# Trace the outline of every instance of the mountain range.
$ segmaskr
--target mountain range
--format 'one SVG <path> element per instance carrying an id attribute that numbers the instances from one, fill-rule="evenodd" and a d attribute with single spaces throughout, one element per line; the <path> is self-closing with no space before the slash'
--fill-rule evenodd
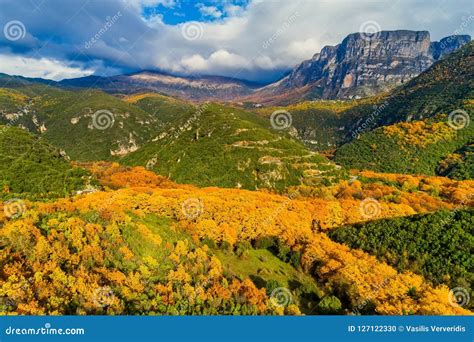
<path id="1" fill-rule="evenodd" d="M 154 71 L 143 71 L 131 74 L 107 77 L 93 76 L 65 80 L 58 82 L 34 79 L 31 81 L 64 87 L 97 88 L 112 93 L 121 93 L 158 92 L 195 101 L 211 100 L 273 104 L 286 104 L 306 99 L 345 99 L 371 96 L 388 90 L 405 83 L 425 70 L 435 62 L 469 42 L 472 38 L 467 35 L 453 35 L 442 39 L 438 42 L 431 42 L 429 31 L 418 31 L 399 30 L 395 31 L 383 31 L 370 35 L 359 33 L 350 34 L 337 46 L 326 46 L 310 59 L 302 62 L 281 79 L 264 86 L 258 83 L 218 76 L 180 76 Z"/>
<path id="2" fill-rule="evenodd" d="M 178 96 L 184 99 L 191 100 L 230 100 L 251 94 L 253 90 L 257 89 L 262 85 L 246 81 L 224 77 L 216 76 L 199 76 L 193 77 L 179 76 L 153 71 L 144 71 L 133 74 L 107 77 L 90 76 L 82 78 L 63 80 L 57 85 L 67 87 L 92 88 L 98 88 L 111 93 L 121 93 L 158 92 L 174 96 Z"/>
<path id="3" fill-rule="evenodd" d="M 341 167 L 374 169 L 378 171 L 432 174 L 448 172 L 469 177 L 464 165 L 470 165 L 472 137 L 472 126 L 453 135 L 447 127 L 447 116 L 452 111 L 463 110 L 470 121 L 473 83 L 473 45 L 466 36 L 455 36 L 431 44 L 428 32 L 392 31 L 368 38 L 359 33 L 350 35 L 339 45 L 333 48 L 327 47 L 313 58 L 314 63 L 305 62 L 280 82 L 282 94 L 277 102 L 296 102 L 286 106 L 265 106 L 261 108 L 241 101 L 236 92 L 244 94 L 257 85 L 219 77 L 185 78 L 145 71 L 137 74 L 106 78 L 94 76 L 60 82 L 0 75 L 0 124 L 22 127 L 40 136 L 74 160 L 82 161 L 99 160 L 120 161 L 125 164 L 145 166 L 176 181 L 204 186 L 242 187 L 249 189 L 267 188 L 282 191 L 290 185 L 309 184 L 328 184 L 346 177 Z M 341 97 L 370 89 L 377 95 L 360 99 L 301 101 L 309 83 L 321 88 L 320 96 Z M 414 143 L 412 153 L 401 149 L 405 132 L 416 132 L 430 143 L 421 149 Z M 219 104 L 197 103 L 183 99 L 192 93 L 193 101 L 220 93 Z M 289 127 L 275 127 L 274 113 L 287 115 Z M 449 135 L 433 138 L 433 130 L 441 125 Z M 352 73 L 358 81 L 347 87 L 340 83 Z M 254 95 L 268 90 L 270 86 L 253 90 Z M 289 81 L 295 89 L 282 90 Z M 103 118 L 104 127 L 95 119 L 98 114 Z M 263 103 L 271 103 L 276 99 L 270 95 Z M 405 122 L 413 122 L 413 127 L 399 125 Z M 392 155 L 390 163 L 384 162 L 386 155 Z M 335 160 L 339 165 L 323 157 L 319 153 Z M 450 152 L 458 156 L 453 162 Z M 388 65 L 399 65 L 389 70 Z M 397 136 L 386 133 L 397 132 Z"/>
<path id="4" fill-rule="evenodd" d="M 425 31 L 415 31 L 399 30 L 397 31 L 382 31 L 369 36 L 362 33 L 354 33 L 349 35 L 339 44 L 335 46 L 327 46 L 308 60 L 303 62 L 292 70 L 289 75 L 278 81 L 258 90 L 247 99 L 252 100 L 259 100 L 265 103 L 283 103 L 303 99 L 339 99 L 358 98 L 370 96 L 383 92 L 405 83 L 425 70 L 435 62 L 472 40 L 469 35 L 456 35 L 444 38 L 438 42 L 431 42 L 429 32 Z"/>
<path id="5" fill-rule="evenodd" d="M 372 96 L 383 92 L 405 83 L 425 70 L 435 62 L 469 42 L 472 38 L 468 35 L 452 35 L 437 41 L 431 42 L 429 31 L 419 31 L 397 30 L 395 31 L 383 31 L 370 35 L 359 33 L 350 34 L 338 45 L 325 47 L 311 58 L 294 67 L 285 77 L 270 84 L 263 84 L 221 76 L 196 76 L 174 75 L 157 71 L 142 71 L 130 74 L 107 77 L 93 76 L 65 80 L 58 82 L 38 79 L 16 78 L 24 82 L 33 81 L 66 88 L 96 88 L 114 94 L 120 93 L 127 94 L 145 92 L 157 92 L 194 101 L 218 101 L 249 102 L 254 104 L 281 105 L 293 103 L 303 100 L 326 99 L 348 99 Z"/>
<path id="6" fill-rule="evenodd" d="M 336 47 L 327 47 L 275 84 L 266 86 L 220 77 L 182 77 L 148 71 L 113 77 L 89 77 L 59 82 L 0 74 L 0 265 L 0 314 L 200 315 L 301 314 L 472 315 L 473 304 L 462 300 L 474 296 L 472 240 L 474 169 L 474 43 L 466 36 L 457 36 L 431 43 L 426 32 L 394 31 L 372 35 L 352 34 Z M 281 305 L 274 304 L 279 292 L 290 299 Z M 461 301 L 455 299 L 452 288 L 461 291 Z"/>

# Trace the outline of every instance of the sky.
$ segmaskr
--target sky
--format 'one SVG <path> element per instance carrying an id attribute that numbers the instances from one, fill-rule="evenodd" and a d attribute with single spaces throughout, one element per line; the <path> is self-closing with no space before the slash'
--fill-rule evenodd
<path id="1" fill-rule="evenodd" d="M 269 82 L 279 78 L 304 60 L 309 59 L 326 45 L 337 45 L 350 33 L 402 29 L 430 31 L 432 41 L 454 34 L 468 34 L 472 36 L 474 32 L 474 1 L 468 0 L 287 0 L 100 0 L 0 0 L 0 72 L 9 74 L 58 80 L 93 75 L 108 76 L 145 70 L 153 70 L 180 75 L 218 75 L 260 82 Z"/>

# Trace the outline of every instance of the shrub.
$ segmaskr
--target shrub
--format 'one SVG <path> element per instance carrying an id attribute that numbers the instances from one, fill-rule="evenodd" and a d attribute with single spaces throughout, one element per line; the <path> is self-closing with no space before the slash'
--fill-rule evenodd
<path id="1" fill-rule="evenodd" d="M 276 246 L 277 242 L 275 237 L 267 236 L 265 236 L 255 240 L 254 245 L 255 248 L 258 249 L 269 249 L 275 246 Z"/>
<path id="2" fill-rule="evenodd" d="M 319 313 L 324 314 L 341 314 L 342 312 L 342 305 L 340 299 L 335 296 L 326 296 L 318 303 L 317 308 Z"/>
<path id="3" fill-rule="evenodd" d="M 235 252 L 237 256 L 241 257 L 245 257 L 248 253 L 245 253 L 250 249 L 252 249 L 250 242 L 246 241 L 240 241 L 242 242 L 238 242 L 235 246 Z"/>
<path id="4" fill-rule="evenodd" d="M 266 291 L 268 295 L 271 295 L 272 291 L 276 289 L 276 288 L 283 287 L 277 280 L 271 279 L 267 281 L 266 286 Z"/>

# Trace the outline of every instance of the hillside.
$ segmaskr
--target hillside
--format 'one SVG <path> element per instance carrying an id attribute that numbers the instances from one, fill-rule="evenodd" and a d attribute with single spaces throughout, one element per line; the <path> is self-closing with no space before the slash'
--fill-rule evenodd
<path id="1" fill-rule="evenodd" d="M 65 151 L 74 160 L 107 160 L 127 153 L 134 150 L 152 138 L 161 124 L 160 120 L 154 115 L 148 113 L 120 99 L 97 90 L 67 91 L 57 88 L 34 84 L 12 88 L 2 88 L 0 95 L 0 122 L 4 124 L 22 126 L 40 135 L 49 142 Z"/>
<path id="2" fill-rule="evenodd" d="M 128 103 L 132 104 L 151 114 L 163 123 L 166 124 L 174 121 L 181 117 L 185 116 L 196 110 L 193 104 L 180 99 L 156 93 L 141 93 L 123 97 L 123 100 Z"/>
<path id="3" fill-rule="evenodd" d="M 440 162 L 436 170 L 437 174 L 459 180 L 468 179 L 474 179 L 474 144 L 472 140 L 459 149 L 450 154 L 444 159 Z"/>
<path id="4" fill-rule="evenodd" d="M 198 108 L 184 101 L 155 93 L 145 93 L 117 98 L 98 91 L 69 92 L 58 88 L 34 85 L 2 89 L 1 97 L 4 109 L 1 118 L 10 125 L 19 125 L 39 134 L 46 140 L 62 149 L 74 160 L 114 160 L 135 151 L 123 161 L 131 165 L 150 165 L 154 170 L 179 182 L 208 186 L 212 185 L 253 189 L 261 187 L 282 190 L 291 185 L 320 183 L 327 184 L 343 175 L 329 162 L 292 139 L 289 134 L 295 134 L 293 130 L 272 131 L 269 118 L 263 119 L 253 114 L 235 108 L 205 104 Z M 103 118 L 104 122 L 95 119 L 96 114 Z"/>
<path id="5" fill-rule="evenodd" d="M 473 117 L 474 44 L 470 43 L 437 63 L 425 72 L 388 96 L 376 108 L 372 115 L 358 119 L 349 131 L 356 139 L 338 148 L 335 155 L 335 161 L 351 168 L 365 168 L 383 172 L 434 174 L 448 174 L 443 171 L 443 164 L 449 156 L 465 146 L 474 138 Z M 371 131 L 375 127 L 379 127 Z"/>
<path id="6" fill-rule="evenodd" d="M 380 97 L 373 97 L 369 98 L 356 100 L 328 100 L 306 101 L 286 106 L 275 106 L 259 108 L 253 110 L 259 115 L 269 119 L 274 111 L 285 111 L 291 114 L 292 127 L 295 129 L 295 136 L 305 144 L 310 149 L 316 151 L 324 151 L 334 149 L 347 140 L 348 131 L 356 121 L 370 113 Z"/>
<path id="7" fill-rule="evenodd" d="M 13 127 L 0 126 L 0 169 L 1 189 L 0 198 L 7 199 L 18 198 L 41 198 L 62 197 L 84 188 L 89 181 L 89 173 L 79 168 L 72 168 L 68 161 L 60 150 L 51 146 L 43 140 L 21 129 Z"/>
<path id="8" fill-rule="evenodd" d="M 461 208 L 451 212 L 446 211 L 400 218 L 387 219 L 375 221 L 365 224 L 358 224 L 339 228 L 328 233 L 329 237 L 335 241 L 346 244 L 352 248 L 358 248 L 375 255 L 380 259 L 394 266 L 400 271 L 409 270 L 421 274 L 436 284 L 446 283 L 450 287 L 463 285 L 470 289 L 474 284 L 474 258 L 472 252 L 474 248 L 474 241 L 472 237 L 472 229 L 474 221 L 474 210 L 466 208 Z"/>
<path id="9" fill-rule="evenodd" d="M 462 109 L 474 98 L 474 42 L 470 42 L 458 50 L 450 54 L 434 64 L 427 70 L 378 101 L 370 114 L 353 123 L 348 133 L 353 136 L 375 127 L 392 124 L 403 121 L 419 120 L 431 117 L 441 113 L 449 113 L 455 110 Z"/>
<path id="10" fill-rule="evenodd" d="M 445 175 L 450 175 L 451 173 L 443 171 L 439 164 L 443 162 L 450 155 L 467 144 L 474 136 L 474 127 L 469 125 L 462 129 L 457 130 L 451 127 L 448 115 L 440 115 L 432 119 L 400 123 L 378 128 L 370 132 L 362 134 L 360 138 L 338 148 L 335 154 L 335 161 L 350 168 L 363 169 L 369 169 L 380 172 L 389 172 L 432 175 L 438 174 Z M 472 178 L 468 173 L 462 179 Z"/>
<path id="11" fill-rule="evenodd" d="M 247 189 L 267 188 L 282 190 L 289 186 L 304 183 L 315 183 L 328 184 L 343 177 L 343 172 L 323 157 L 307 149 L 300 143 L 294 140 L 285 132 L 272 131 L 270 121 L 236 108 L 222 106 L 217 104 L 205 104 L 190 113 L 171 122 L 159 135 L 157 139 L 123 158 L 121 162 L 131 165 L 140 165 L 145 166 L 180 183 L 189 183 L 201 186 L 240 187 Z"/>
<path id="12" fill-rule="evenodd" d="M 344 213 L 351 213 L 347 206 L 358 208 L 365 205 L 357 193 L 370 197 L 384 187 L 376 183 L 344 182 L 333 189 L 334 198 L 328 202 L 328 193 L 317 199 L 300 196 L 294 199 L 264 192 L 213 188 L 202 189 L 187 185 L 177 185 L 142 168 L 124 168 L 116 164 L 88 165 L 91 171 L 103 185 L 116 190 L 104 190 L 45 203 L 27 202 L 26 210 L 16 217 L 5 217 L 0 214 L 0 263 L 5 266 L 0 274 L 0 296 L 9 298 L 8 305 L 0 306 L 0 312 L 23 314 L 233 314 L 350 314 L 361 313 L 396 314 L 471 314 L 468 310 L 448 303 L 449 288 L 444 285 L 435 286 L 421 276 L 411 272 L 399 271 L 367 253 L 330 240 L 325 233 L 315 227 L 315 219 L 324 226 L 360 222 L 360 215 L 339 223 L 335 203 L 345 207 Z M 393 175 L 389 181 L 394 184 L 409 182 L 411 187 L 423 186 L 426 190 L 401 192 L 413 200 L 414 209 L 422 202 L 414 194 L 429 198 L 430 187 L 438 187 L 445 198 L 437 203 L 452 209 L 463 193 L 472 191 L 472 182 L 457 182 L 446 179 L 427 179 Z M 386 197 L 379 197 L 382 210 L 408 208 L 406 200 L 401 204 L 393 203 Z M 365 174 L 367 178 L 385 176 Z M 341 187 L 346 189 L 342 198 Z M 321 209 L 324 202 L 328 209 Z"/>

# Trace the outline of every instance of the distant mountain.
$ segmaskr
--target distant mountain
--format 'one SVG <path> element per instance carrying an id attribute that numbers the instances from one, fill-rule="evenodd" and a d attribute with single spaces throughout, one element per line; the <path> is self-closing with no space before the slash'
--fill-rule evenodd
<path id="1" fill-rule="evenodd" d="M 0 87 L 10 87 L 8 88 L 29 85 L 31 85 L 37 83 L 45 84 L 55 86 L 53 85 L 57 85 L 57 82 L 53 80 L 49 80 L 41 78 L 30 78 L 21 76 L 9 75 L 4 73 L 0 73 Z"/>
<path id="2" fill-rule="evenodd" d="M 305 61 L 293 69 L 291 73 L 282 79 L 258 90 L 241 101 L 249 101 L 272 104 L 288 104 L 304 99 L 343 99 L 365 97 L 381 93 L 406 82 L 418 75 L 437 61 L 470 41 L 471 37 L 467 35 L 455 35 L 445 38 L 438 42 L 430 42 L 430 34 L 426 31 L 416 31 L 398 30 L 396 31 L 384 31 L 376 33 L 371 36 L 361 33 L 354 33 L 349 35 L 339 44 L 335 46 L 327 46 L 309 60 Z"/>
<path id="3" fill-rule="evenodd" d="M 467 35 L 453 35 L 442 39 L 438 42 L 431 42 L 429 33 L 425 31 L 396 30 L 379 32 L 372 35 L 361 33 L 351 33 L 337 46 L 326 46 L 309 60 L 303 62 L 281 79 L 271 84 L 267 85 L 222 76 L 179 76 L 157 71 L 143 71 L 135 73 L 108 77 L 94 76 L 63 80 L 59 82 L 0 74 L 0 85 L 7 83 L 9 87 L 13 85 L 23 85 L 33 83 L 41 83 L 55 86 L 92 89 L 96 88 L 114 94 L 129 94 L 149 92 L 156 92 L 194 101 L 204 101 L 209 100 L 220 101 L 247 102 L 274 105 L 287 105 L 305 100 L 324 99 L 350 99 L 370 96 L 384 92 L 407 82 L 447 55 L 455 51 L 470 41 L 471 37 Z"/>
<path id="4" fill-rule="evenodd" d="M 453 111 L 464 107 L 468 101 L 474 99 L 474 42 L 470 42 L 455 52 L 436 62 L 427 70 L 408 82 L 381 97 L 370 111 L 370 121 L 366 116 L 362 116 L 347 130 L 347 135 L 352 137 L 361 130 L 366 130 L 376 127 L 404 121 L 417 120 L 429 118 L 442 113 L 448 114 Z"/>
<path id="5" fill-rule="evenodd" d="M 205 100 L 212 99 L 227 100 L 251 94 L 253 90 L 262 86 L 259 84 L 225 77 L 213 76 L 190 77 L 178 76 L 152 71 L 144 71 L 138 73 L 108 77 L 89 76 L 81 78 L 65 80 L 58 83 L 62 86 L 75 87 L 99 88 L 107 92 L 114 93 L 123 93 L 128 94 L 146 92 L 158 92 L 174 96 L 178 96 L 190 100 Z"/>

